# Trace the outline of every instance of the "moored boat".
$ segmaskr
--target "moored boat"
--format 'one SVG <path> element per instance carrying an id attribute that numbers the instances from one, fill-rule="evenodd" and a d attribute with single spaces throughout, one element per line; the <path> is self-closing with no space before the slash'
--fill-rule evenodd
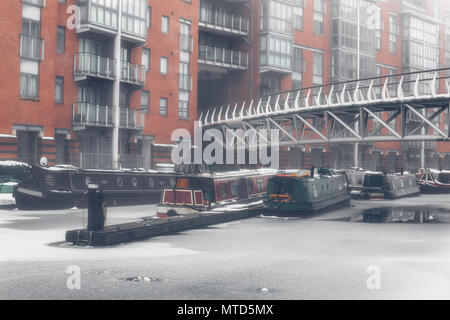
<path id="1" fill-rule="evenodd" d="M 294 171 L 289 171 L 281 173 L 269 180 L 267 191 L 267 195 L 264 203 L 266 211 L 273 211 L 277 213 L 314 213 L 334 206 L 350 204 L 350 195 L 348 191 L 346 178 L 343 174 L 327 169 L 311 169 L 313 170 Z"/>
<path id="2" fill-rule="evenodd" d="M 417 182 L 416 176 L 414 174 L 404 173 L 392 173 L 384 174 L 380 172 L 367 172 L 364 177 L 363 186 L 360 192 L 352 193 L 352 197 L 356 199 L 377 200 L 389 199 L 391 200 L 403 197 L 414 196 L 418 196 L 420 192 Z"/>
<path id="3" fill-rule="evenodd" d="M 446 170 L 427 169 L 422 175 L 419 179 L 420 192 L 424 193 L 450 193 L 450 171 Z"/>
<path id="4" fill-rule="evenodd" d="M 14 189 L 13 195 L 19 209 L 68 208 L 75 206 L 85 206 L 86 195 L 89 184 L 96 184 L 103 193 L 108 204 L 134 203 L 157 203 L 160 198 L 161 190 L 174 184 L 176 173 L 172 172 L 162 172 L 146 170 L 84 170 L 71 166 L 57 166 L 53 167 L 33 166 L 28 174 Z"/>
<path id="5" fill-rule="evenodd" d="M 167 188 L 163 189 L 160 203 L 157 207 L 157 217 L 164 218 L 179 215 L 186 215 L 205 211 L 216 210 L 222 211 L 254 209 L 262 208 L 263 204 L 263 199 L 266 191 L 267 181 L 278 172 L 270 169 L 259 169 L 257 170 L 242 170 L 234 172 L 214 173 L 203 173 L 180 176 L 176 178 L 176 184 L 174 188 Z"/>

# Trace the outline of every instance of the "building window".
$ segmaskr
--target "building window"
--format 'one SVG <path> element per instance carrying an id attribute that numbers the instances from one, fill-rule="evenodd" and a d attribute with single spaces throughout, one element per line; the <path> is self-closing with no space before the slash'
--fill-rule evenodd
<path id="1" fill-rule="evenodd" d="M 56 51 L 59 53 L 64 53 L 65 51 L 65 28 L 61 26 L 58 26 L 57 29 L 57 47 Z"/>
<path id="2" fill-rule="evenodd" d="M 167 75 L 168 73 L 168 58 L 166 57 L 161 57 L 160 68 L 161 75 L 162 74 Z"/>
<path id="3" fill-rule="evenodd" d="M 28 74 L 21 73 L 20 78 L 20 96 L 23 98 L 31 98 L 36 99 L 40 96 L 38 96 L 39 86 L 39 77 L 38 75 Z"/>
<path id="4" fill-rule="evenodd" d="M 167 34 L 169 33 L 169 18 L 166 16 L 162 16 L 161 28 L 161 32 Z"/>
<path id="5" fill-rule="evenodd" d="M 397 39 L 398 31 L 397 16 L 393 14 L 389 14 L 389 25 L 390 29 L 389 34 L 389 52 L 392 54 L 396 55 L 397 53 Z"/>
<path id="6" fill-rule="evenodd" d="M 324 23 L 325 5 L 325 1 L 323 0 L 314 0 L 314 13 L 313 17 L 314 21 L 314 33 L 317 35 L 323 35 L 324 33 Z"/>
<path id="7" fill-rule="evenodd" d="M 302 31 L 303 29 L 303 12 L 304 4 L 305 0 L 294 0 L 294 12 L 293 10 L 294 18 L 294 29 Z"/>
<path id="8" fill-rule="evenodd" d="M 150 67 L 150 49 L 148 48 L 143 48 L 142 51 L 142 64 L 145 68 L 146 71 L 149 71 Z"/>
<path id="9" fill-rule="evenodd" d="M 166 98 L 160 98 L 160 115 L 167 116 L 168 112 L 168 99 Z"/>
<path id="10" fill-rule="evenodd" d="M 55 103 L 62 104 L 64 103 L 64 77 L 60 76 L 56 76 L 55 83 Z"/>
<path id="11" fill-rule="evenodd" d="M 145 111 L 143 112 L 148 113 L 149 111 L 149 92 L 147 91 L 141 91 L 141 111 Z"/>
<path id="12" fill-rule="evenodd" d="M 179 118 L 182 119 L 188 119 L 189 117 L 189 91 L 184 91 L 180 90 L 179 93 Z"/>
<path id="13" fill-rule="evenodd" d="M 148 6 L 147 15 L 147 19 L 146 24 L 147 22 L 147 29 L 150 29 L 151 28 L 152 16 L 152 7 L 150 6 Z"/>
<path id="14" fill-rule="evenodd" d="M 319 85 L 323 84 L 323 53 L 315 52 L 313 58 L 313 84 L 315 85 Z"/>

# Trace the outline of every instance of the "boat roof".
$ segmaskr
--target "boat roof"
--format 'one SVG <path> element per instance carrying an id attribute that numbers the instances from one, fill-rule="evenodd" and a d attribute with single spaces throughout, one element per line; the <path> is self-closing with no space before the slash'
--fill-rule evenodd
<path id="1" fill-rule="evenodd" d="M 439 174 L 443 173 L 446 174 L 450 174 L 450 170 L 444 170 L 430 169 L 426 169 L 428 170 L 432 173 L 435 174 Z"/>
<path id="2" fill-rule="evenodd" d="M 222 179 L 239 177 L 254 176 L 276 175 L 279 171 L 275 169 L 262 168 L 253 170 L 249 169 L 243 169 L 235 171 L 220 172 L 210 173 L 186 174 L 180 175 L 180 178 L 199 177 L 205 178 Z"/>

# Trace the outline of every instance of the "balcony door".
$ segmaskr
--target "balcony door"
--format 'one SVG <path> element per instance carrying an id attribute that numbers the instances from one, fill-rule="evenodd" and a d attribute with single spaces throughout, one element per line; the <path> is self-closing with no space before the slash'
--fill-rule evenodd
<path id="1" fill-rule="evenodd" d="M 23 19 L 22 24 L 22 35 L 26 36 L 23 39 L 22 45 L 23 55 L 27 57 L 36 57 L 40 50 L 40 40 L 39 42 L 40 34 L 40 22 L 31 20 Z"/>
<path id="2" fill-rule="evenodd" d="M 37 155 L 37 143 L 38 133 L 30 131 L 17 131 L 18 145 L 19 160 L 26 163 L 33 165 L 38 162 Z"/>
<path id="3" fill-rule="evenodd" d="M 103 52 L 103 46 L 101 42 L 86 38 L 82 38 L 80 41 L 80 46 L 79 50 L 82 54 L 80 57 L 80 66 L 82 66 L 82 70 L 86 72 L 95 73 L 103 73 L 99 69 L 100 63 L 99 59 L 101 59 Z"/>

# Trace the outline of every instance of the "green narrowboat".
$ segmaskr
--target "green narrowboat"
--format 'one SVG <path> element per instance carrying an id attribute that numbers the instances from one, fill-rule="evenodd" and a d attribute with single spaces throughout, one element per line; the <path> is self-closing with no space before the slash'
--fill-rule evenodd
<path id="1" fill-rule="evenodd" d="M 389 199 L 391 200 L 403 197 L 411 197 L 418 196 L 420 192 L 415 174 L 403 173 L 391 173 L 387 174 L 377 173 L 369 173 L 365 175 L 362 191 L 361 189 L 360 199 L 365 199 L 376 200 Z"/>
<path id="2" fill-rule="evenodd" d="M 268 182 L 266 198 L 264 202 L 264 206 L 267 211 L 275 211 L 278 213 L 313 213 L 339 205 L 350 205 L 350 196 L 345 175 L 339 173 L 328 169 L 313 169 L 307 170 L 281 173 L 269 180 Z"/>

